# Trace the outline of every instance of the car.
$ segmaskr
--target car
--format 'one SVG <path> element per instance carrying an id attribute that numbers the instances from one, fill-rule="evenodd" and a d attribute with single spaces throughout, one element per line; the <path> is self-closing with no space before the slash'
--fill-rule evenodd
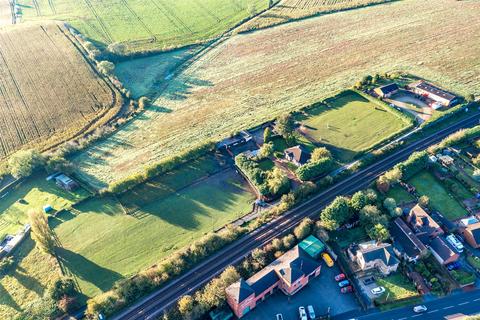
<path id="1" fill-rule="evenodd" d="M 334 262 L 333 260 L 328 253 L 322 253 L 322 258 L 328 267 L 332 267 L 334 266 Z"/>
<path id="2" fill-rule="evenodd" d="M 340 281 L 338 284 L 340 288 L 346 287 L 346 286 L 350 285 L 350 284 L 349 280 L 342 280 L 344 281 Z"/>
<path id="3" fill-rule="evenodd" d="M 316 317 L 313 306 L 312 305 L 308 305 L 307 308 L 309 318 L 313 320 L 314 319 L 316 319 Z"/>
<path id="4" fill-rule="evenodd" d="M 306 315 L 305 307 L 301 306 L 299 308 L 299 316 L 300 320 L 308 320 L 307 313 Z"/>
<path id="5" fill-rule="evenodd" d="M 335 276 L 335 281 L 337 281 L 338 282 L 346 279 L 346 275 L 343 273 L 341 273 Z"/>
<path id="6" fill-rule="evenodd" d="M 276 314 L 276 320 L 283 320 L 283 315 L 281 314 Z"/>
<path id="7" fill-rule="evenodd" d="M 454 261 L 456 262 L 453 262 L 447 265 L 447 269 L 450 271 L 459 269 L 462 266 L 460 262 L 458 261 Z"/>
<path id="8" fill-rule="evenodd" d="M 418 305 L 414 307 L 413 310 L 416 313 L 422 313 L 427 311 L 427 307 L 424 305 Z"/>
<path id="9" fill-rule="evenodd" d="M 365 285 L 369 285 L 375 282 L 375 278 L 374 277 L 371 277 L 364 279 L 363 282 Z"/>
<path id="10" fill-rule="evenodd" d="M 340 289 L 340 292 L 344 294 L 346 293 L 350 293 L 353 292 L 353 288 L 350 284 L 349 286 L 344 287 Z"/>
<path id="11" fill-rule="evenodd" d="M 464 251 L 464 247 L 460 240 L 455 236 L 455 235 L 451 234 L 447 236 L 446 239 L 459 253 L 462 253 Z"/>
<path id="12" fill-rule="evenodd" d="M 371 293 L 375 295 L 379 295 L 384 293 L 385 292 L 385 288 L 381 286 L 380 287 L 376 287 L 372 289 L 371 288 Z"/>

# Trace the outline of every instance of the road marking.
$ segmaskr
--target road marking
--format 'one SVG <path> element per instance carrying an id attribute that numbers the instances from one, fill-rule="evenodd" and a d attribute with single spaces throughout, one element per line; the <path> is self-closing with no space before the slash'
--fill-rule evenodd
<path id="1" fill-rule="evenodd" d="M 400 320 L 404 320 L 408 318 L 405 317 L 403 318 L 397 319 Z"/>
<path id="2" fill-rule="evenodd" d="M 410 317 L 413 318 L 421 316 L 421 314 L 417 314 L 419 315 L 414 315 Z"/>
<path id="3" fill-rule="evenodd" d="M 460 305 L 458 306 L 463 305 L 470 303 L 468 301 L 466 302 L 461 303 L 457 304 Z"/>
<path id="4" fill-rule="evenodd" d="M 437 309 L 435 310 L 433 310 L 426 313 L 434 313 L 440 311 Z"/>
<path id="5" fill-rule="evenodd" d="M 480 301 L 480 298 L 478 298 L 473 301 Z"/>
<path id="6" fill-rule="evenodd" d="M 454 306 L 449 306 L 444 308 L 443 309 L 443 310 L 450 309 L 450 308 L 454 308 Z"/>

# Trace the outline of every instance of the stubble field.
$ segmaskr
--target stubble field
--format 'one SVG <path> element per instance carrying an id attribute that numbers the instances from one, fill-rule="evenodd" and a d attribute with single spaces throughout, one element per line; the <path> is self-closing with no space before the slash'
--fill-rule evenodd
<path id="1" fill-rule="evenodd" d="M 396 70 L 403 70 L 435 82 L 439 85 L 461 94 L 480 92 L 479 63 L 480 43 L 477 38 L 480 33 L 480 21 L 477 17 L 480 7 L 480 2 L 440 0 L 429 1 L 412 0 L 398 2 L 332 14 L 233 37 L 199 59 L 177 77 L 160 83 L 159 87 L 166 86 L 152 108 L 107 139 L 93 146 L 74 160 L 80 165 L 81 175 L 98 187 L 137 171 L 143 166 L 209 139 L 219 139 L 231 132 L 246 128 L 270 119 L 281 113 L 315 103 L 349 86 L 366 74 Z"/>
<path id="2" fill-rule="evenodd" d="M 111 107 L 114 102 L 112 89 L 102 80 L 95 73 L 78 50 L 64 33 L 65 29 L 54 22 L 40 25 L 9 26 L 0 29 L 0 159 L 27 145 L 34 145 L 40 149 L 75 134 L 106 109 Z"/>

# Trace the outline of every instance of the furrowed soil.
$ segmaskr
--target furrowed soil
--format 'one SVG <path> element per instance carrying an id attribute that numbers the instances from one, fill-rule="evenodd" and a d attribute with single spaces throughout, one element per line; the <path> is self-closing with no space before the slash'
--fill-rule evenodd
<path id="1" fill-rule="evenodd" d="M 244 129 L 272 118 L 282 113 L 312 104 L 350 86 L 364 75 L 398 70 L 402 70 L 430 80 L 441 86 L 460 94 L 480 93 L 479 41 L 480 21 L 477 16 L 480 9 L 480 2 L 440 0 L 409 0 L 342 12 L 309 19 L 230 38 L 194 62 L 178 76 L 159 83 L 155 105 L 109 138 L 93 146 L 74 160 L 79 164 L 82 176 L 98 187 L 138 171 L 141 167 L 209 139 L 220 139 L 232 132 Z"/>

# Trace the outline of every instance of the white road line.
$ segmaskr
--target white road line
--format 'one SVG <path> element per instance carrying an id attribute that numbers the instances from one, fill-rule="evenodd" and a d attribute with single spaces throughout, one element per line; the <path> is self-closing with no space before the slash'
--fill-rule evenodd
<path id="1" fill-rule="evenodd" d="M 408 318 L 405 317 L 403 318 L 397 319 L 400 320 L 404 320 Z"/>
<path id="2" fill-rule="evenodd" d="M 410 317 L 413 318 L 421 316 L 421 314 L 417 314 L 419 315 L 414 315 Z"/>
<path id="3" fill-rule="evenodd" d="M 434 313 L 440 311 L 437 309 L 435 310 L 433 310 L 426 313 Z"/>
<path id="4" fill-rule="evenodd" d="M 463 305 L 470 303 L 468 301 L 466 302 L 461 303 L 457 304 L 460 305 L 458 306 Z"/>
<path id="5" fill-rule="evenodd" d="M 480 298 L 478 298 L 473 301 L 480 301 Z"/>
<path id="6" fill-rule="evenodd" d="M 454 308 L 454 306 L 449 306 L 444 308 L 443 309 L 443 310 L 450 309 L 450 308 Z"/>

